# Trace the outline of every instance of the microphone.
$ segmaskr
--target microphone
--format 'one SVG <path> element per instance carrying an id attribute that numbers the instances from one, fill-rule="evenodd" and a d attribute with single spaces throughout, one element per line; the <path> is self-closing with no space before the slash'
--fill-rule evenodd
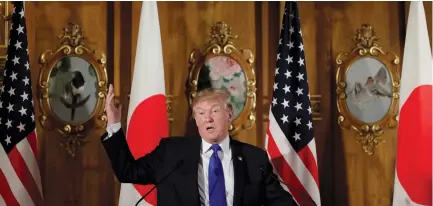
<path id="1" fill-rule="evenodd" d="M 266 176 L 271 176 L 272 178 L 285 185 L 289 188 L 295 191 L 302 196 L 310 201 L 316 206 L 317 206 L 317 205 L 313 199 L 308 195 L 301 191 L 285 183 L 278 178 L 276 177 L 272 174 L 268 172 L 266 172 L 261 166 L 260 170 L 261 169 L 263 173 L 265 173 Z"/>
<path id="2" fill-rule="evenodd" d="M 183 160 L 179 160 L 171 171 L 167 174 L 158 182 L 143 196 L 139 199 L 135 205 L 136 206 L 138 206 L 138 204 L 154 190 L 159 185 L 163 182 L 164 182 L 166 178 L 167 178 L 176 170 L 183 164 Z"/>

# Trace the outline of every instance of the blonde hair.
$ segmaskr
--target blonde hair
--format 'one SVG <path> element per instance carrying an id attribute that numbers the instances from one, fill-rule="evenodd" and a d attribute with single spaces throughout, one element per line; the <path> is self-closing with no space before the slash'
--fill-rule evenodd
<path id="1" fill-rule="evenodd" d="M 192 105 L 191 103 L 192 108 L 199 102 L 211 99 L 222 99 L 225 103 L 226 108 L 230 109 L 232 112 L 233 108 L 233 107 L 230 100 L 230 94 L 228 90 L 226 89 L 220 88 L 222 89 L 210 88 L 205 88 L 207 89 L 203 89 L 197 92 L 193 100 L 192 101 Z"/>

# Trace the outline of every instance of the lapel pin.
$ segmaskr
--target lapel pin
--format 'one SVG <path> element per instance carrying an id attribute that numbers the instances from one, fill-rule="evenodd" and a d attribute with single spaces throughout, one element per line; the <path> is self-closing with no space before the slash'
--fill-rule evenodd
<path id="1" fill-rule="evenodd" d="M 238 158 L 241 162 L 243 160 L 242 157 L 238 156 Z"/>

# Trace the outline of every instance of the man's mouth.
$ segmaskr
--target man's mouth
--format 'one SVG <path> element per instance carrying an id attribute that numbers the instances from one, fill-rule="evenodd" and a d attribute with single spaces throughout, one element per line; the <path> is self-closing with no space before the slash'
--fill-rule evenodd
<path id="1" fill-rule="evenodd" d="M 215 127 L 211 126 L 207 126 L 206 129 L 208 131 L 214 131 L 215 129 Z"/>

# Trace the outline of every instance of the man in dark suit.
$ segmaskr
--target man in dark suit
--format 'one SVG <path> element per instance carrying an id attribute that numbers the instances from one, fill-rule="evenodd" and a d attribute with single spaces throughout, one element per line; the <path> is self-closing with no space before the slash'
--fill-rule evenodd
<path id="1" fill-rule="evenodd" d="M 121 114 L 120 107 L 114 105 L 112 84 L 110 85 L 105 107 L 108 119 L 107 133 L 100 138 L 111 162 L 115 174 L 120 182 L 139 184 L 155 184 L 168 174 L 172 172 L 157 188 L 157 205 L 162 206 L 173 206 L 177 205 L 192 206 L 227 206 L 256 205 L 285 206 L 296 205 L 291 195 L 283 189 L 279 182 L 266 173 L 273 173 L 273 169 L 265 151 L 257 147 L 234 140 L 229 135 L 229 126 L 232 120 L 233 114 L 229 96 L 224 90 L 207 89 L 198 92 L 192 104 L 193 114 L 201 137 L 175 137 L 163 138 L 155 149 L 147 155 L 135 160 L 128 147 L 124 133 L 120 127 Z"/>

